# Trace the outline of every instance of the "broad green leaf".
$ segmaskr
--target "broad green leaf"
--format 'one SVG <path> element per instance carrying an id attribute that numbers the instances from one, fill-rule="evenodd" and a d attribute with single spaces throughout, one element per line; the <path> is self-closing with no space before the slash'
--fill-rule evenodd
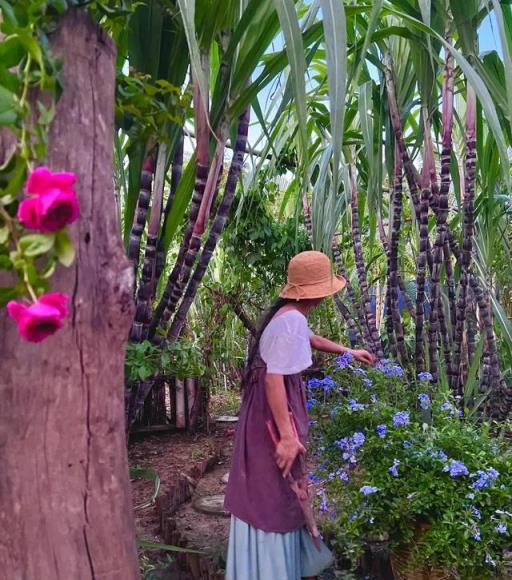
<path id="1" fill-rule="evenodd" d="M 20 248 L 23 252 L 23 254 L 29 257 L 35 257 L 46 253 L 54 247 L 56 237 L 55 234 L 28 234 L 19 239 L 19 244 Z"/>
<path id="2" fill-rule="evenodd" d="M 4 226 L 0 228 L 0 244 L 5 244 L 7 241 L 9 237 L 10 231 L 8 227 L 6 226 Z"/>
<path id="3" fill-rule="evenodd" d="M 18 295 L 16 287 L 0 287 L 0 308 L 2 308 L 11 300 L 16 299 Z"/>
<path id="4" fill-rule="evenodd" d="M 16 100 L 16 96 L 8 90 L 2 86 L 0 86 L 0 126 L 13 124 L 17 121 L 18 115 L 18 109 Z"/>
<path id="5" fill-rule="evenodd" d="M 3 39 L 0 43 L 0 62 L 3 68 L 7 69 L 17 66 L 25 54 L 25 52 L 18 36 L 16 35 L 12 35 Z"/>
<path id="6" fill-rule="evenodd" d="M 73 264 L 76 255 L 76 251 L 67 231 L 63 230 L 57 233 L 55 239 L 55 252 L 59 262 L 65 266 L 69 267 Z"/>

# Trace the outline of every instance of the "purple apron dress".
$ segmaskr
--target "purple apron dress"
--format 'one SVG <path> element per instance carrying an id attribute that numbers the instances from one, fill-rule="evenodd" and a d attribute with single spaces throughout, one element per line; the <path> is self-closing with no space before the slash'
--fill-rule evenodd
<path id="1" fill-rule="evenodd" d="M 296 496 L 275 462 L 275 446 L 267 430 L 266 421 L 273 418 L 265 393 L 266 364 L 257 354 L 244 384 L 243 397 L 235 439 L 231 468 L 226 491 L 225 507 L 232 515 L 232 521 L 226 580 L 297 580 L 305 576 L 313 576 L 332 563 L 332 556 L 325 546 L 318 552 L 305 528 L 304 516 Z M 309 426 L 305 392 L 300 374 L 284 375 L 289 407 L 294 416 L 298 435 L 302 444 L 306 446 Z M 307 475 L 301 472 L 297 461 L 291 472 L 296 480 Z"/>

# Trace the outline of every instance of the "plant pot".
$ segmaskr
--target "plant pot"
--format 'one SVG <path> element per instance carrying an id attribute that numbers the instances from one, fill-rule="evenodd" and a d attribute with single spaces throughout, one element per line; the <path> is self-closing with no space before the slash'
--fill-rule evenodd
<path id="1" fill-rule="evenodd" d="M 391 567 L 396 580 L 458 580 L 459 577 L 452 571 L 440 568 L 435 568 L 425 567 L 418 570 L 418 565 L 414 561 L 412 548 L 421 543 L 423 535 L 432 527 L 428 522 L 418 521 L 416 524 L 416 530 L 415 537 L 412 544 L 404 547 L 390 554 Z"/>
<path id="2" fill-rule="evenodd" d="M 418 569 L 414 563 L 412 557 L 412 550 L 405 548 L 390 555 L 391 566 L 396 580 L 457 580 L 458 576 L 449 571 L 435 568 L 428 568 Z"/>

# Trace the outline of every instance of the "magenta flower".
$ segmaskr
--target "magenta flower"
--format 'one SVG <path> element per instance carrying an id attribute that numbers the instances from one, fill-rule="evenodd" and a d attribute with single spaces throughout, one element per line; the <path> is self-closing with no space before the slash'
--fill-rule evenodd
<path id="1" fill-rule="evenodd" d="M 59 293 L 50 293 L 40 297 L 36 303 L 28 305 L 18 301 L 10 301 L 7 305 L 7 310 L 9 315 L 18 325 L 18 330 L 20 334 L 26 341 L 36 343 L 40 342 L 49 336 L 53 334 L 62 327 L 64 318 L 68 315 L 68 306 L 69 296 Z"/>
<path id="2" fill-rule="evenodd" d="M 26 186 L 27 197 L 20 202 L 17 215 L 20 222 L 28 229 L 43 232 L 53 232 L 77 220 L 79 216 L 79 202 L 73 187 L 76 181 L 75 173 L 53 173 L 46 167 L 39 167 L 30 173 Z"/>

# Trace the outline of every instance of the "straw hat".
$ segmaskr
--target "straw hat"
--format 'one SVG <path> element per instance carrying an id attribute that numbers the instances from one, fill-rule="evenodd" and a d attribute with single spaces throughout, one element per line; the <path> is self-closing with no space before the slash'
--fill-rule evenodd
<path id="1" fill-rule="evenodd" d="M 346 284 L 346 280 L 340 276 L 335 276 L 332 272 L 331 263 L 328 257 L 321 252 L 315 251 L 305 251 L 293 257 L 288 266 L 288 280 L 280 295 L 283 298 L 299 300 L 304 299 L 313 299 L 326 297 L 335 294 L 343 289 Z"/>

